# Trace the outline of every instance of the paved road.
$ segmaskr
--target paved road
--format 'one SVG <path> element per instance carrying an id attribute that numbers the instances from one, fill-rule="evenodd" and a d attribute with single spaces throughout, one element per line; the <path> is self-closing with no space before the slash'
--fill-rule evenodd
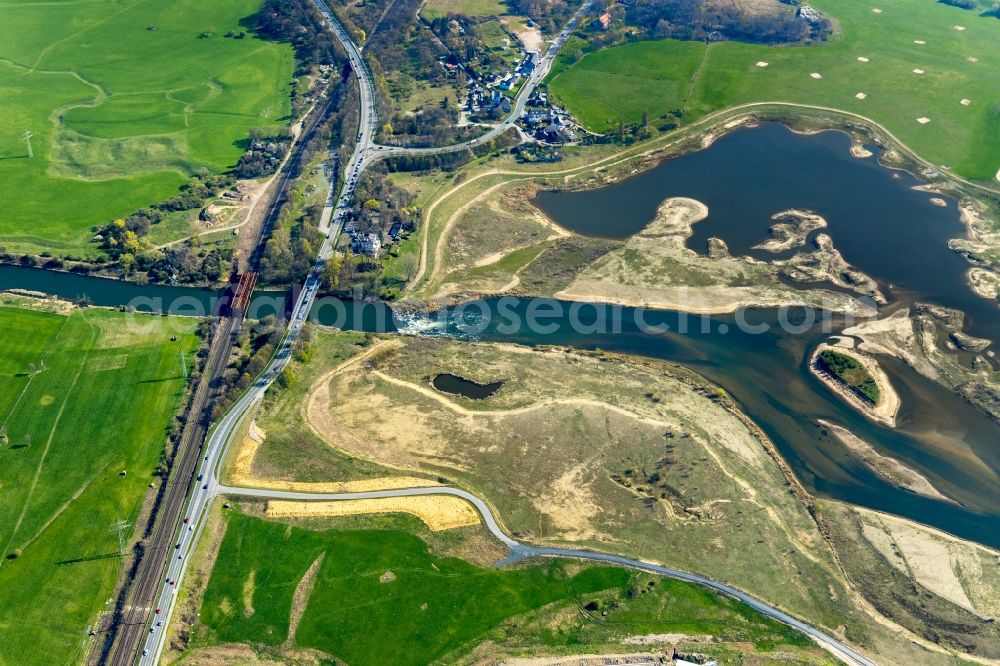
<path id="1" fill-rule="evenodd" d="M 429 155 L 460 151 L 489 141 L 499 136 L 509 129 L 516 126 L 516 121 L 524 112 L 528 100 L 534 91 L 547 75 L 563 46 L 576 26 L 581 16 L 590 8 L 592 3 L 588 0 L 579 8 L 552 42 L 532 72 L 519 91 L 512 105 L 512 110 L 506 119 L 481 136 L 471 140 L 442 147 L 412 148 L 374 144 L 368 162 L 398 155 Z"/>
<path id="2" fill-rule="evenodd" d="M 464 490 L 444 486 L 349 493 L 309 493 L 237 487 L 215 484 L 215 490 L 224 495 L 274 499 L 328 501 L 435 495 L 449 495 L 459 497 L 471 503 L 480 514 L 487 529 L 510 549 L 511 554 L 497 565 L 501 566 L 532 557 L 561 557 L 608 563 L 698 584 L 737 599 L 763 614 L 798 630 L 814 639 L 827 650 L 846 663 L 867 666 L 875 666 L 874 662 L 833 637 L 736 588 L 696 574 L 611 554 L 582 550 L 534 546 L 516 541 L 503 531 L 488 505 L 476 496 Z"/>
<path id="3" fill-rule="evenodd" d="M 293 499 L 336 500 L 438 494 L 459 496 L 475 505 L 490 532 L 510 549 L 511 554 L 503 564 L 531 557 L 567 557 L 609 563 L 694 582 L 741 600 L 760 612 L 807 634 L 847 663 L 875 666 L 872 662 L 834 638 L 735 588 L 694 574 L 604 553 L 532 546 L 518 542 L 503 532 L 488 506 L 479 498 L 461 489 L 440 487 L 339 494 L 312 494 L 229 487 L 219 484 L 217 470 L 245 414 L 258 402 L 292 357 L 292 352 L 320 286 L 321 271 L 340 231 L 361 172 L 371 161 L 396 153 L 438 152 L 464 149 L 474 142 L 449 147 L 428 149 L 374 148 L 373 135 L 378 122 L 372 79 L 358 48 L 323 0 L 314 0 L 329 22 L 334 33 L 347 52 L 361 89 L 361 105 L 359 131 L 355 149 L 346 167 L 344 187 L 331 215 L 331 225 L 314 265 L 296 300 L 287 332 L 269 366 L 218 423 L 207 439 L 197 485 L 191 495 L 185 512 L 186 520 L 181 527 L 161 584 L 155 623 L 151 626 L 139 664 L 151 666 L 157 662 L 164 646 L 166 631 L 175 608 L 176 594 L 204 525 L 206 513 L 213 499 L 222 494 Z M 581 13 L 590 6 L 587 1 L 554 41 L 531 77 L 522 88 L 509 118 L 491 132 L 495 136 L 510 127 L 521 113 L 531 92 L 545 76 Z"/>
<path id="4" fill-rule="evenodd" d="M 340 196 L 332 207 L 330 230 L 296 300 L 288 329 L 269 366 L 218 423 L 207 439 L 195 489 L 191 494 L 184 514 L 186 518 L 168 555 L 169 560 L 162 577 L 153 624 L 149 629 L 139 663 L 148 666 L 157 662 L 164 646 L 166 631 L 175 608 L 176 594 L 203 526 L 206 512 L 212 500 L 219 494 L 215 479 L 215 471 L 247 410 L 257 402 L 291 359 L 293 347 L 300 335 L 307 316 L 320 288 L 322 268 L 333 247 L 342 226 L 373 139 L 378 119 L 371 76 L 357 47 L 323 0 L 315 0 L 317 6 L 327 18 L 335 35 L 345 48 L 360 85 L 361 99 L 358 135 L 354 151 L 346 166 L 344 186 Z"/>

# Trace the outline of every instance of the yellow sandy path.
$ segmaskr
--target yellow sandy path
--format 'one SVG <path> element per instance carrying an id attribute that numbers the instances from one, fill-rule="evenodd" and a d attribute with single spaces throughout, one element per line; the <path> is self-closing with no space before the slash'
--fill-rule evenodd
<path id="1" fill-rule="evenodd" d="M 406 513 L 416 516 L 432 530 L 439 531 L 480 524 L 479 515 L 472 505 L 458 497 L 447 495 L 420 496 L 328 501 L 298 501 L 272 500 L 267 503 L 266 515 L 273 518 L 284 517 L 334 517 L 371 514 Z"/>
<path id="2" fill-rule="evenodd" d="M 606 410 L 649 425 L 671 427 L 669 422 L 639 415 L 621 407 L 597 400 L 581 398 L 552 398 L 543 400 L 528 406 L 505 410 L 470 410 L 425 387 L 390 376 L 378 370 L 372 370 L 371 374 L 388 383 L 416 392 L 437 402 L 450 411 L 466 417 L 511 417 L 558 405 L 575 406 L 587 406 Z M 730 469 L 719 454 L 711 447 L 702 445 L 703 450 L 710 456 L 718 467 L 742 489 L 748 501 L 756 504 L 766 511 L 775 524 L 779 525 L 793 543 L 802 544 L 799 536 L 775 509 L 759 501 L 757 492 L 753 485 Z M 315 433 L 325 441 L 329 441 L 331 433 L 323 432 L 322 410 L 329 409 L 329 379 L 347 369 L 344 365 L 325 375 L 326 381 L 314 391 L 308 402 L 307 421 Z M 800 552 L 811 560 L 823 567 L 827 564 L 811 553 L 809 548 L 803 545 Z M 319 419 L 314 423 L 313 418 Z"/>

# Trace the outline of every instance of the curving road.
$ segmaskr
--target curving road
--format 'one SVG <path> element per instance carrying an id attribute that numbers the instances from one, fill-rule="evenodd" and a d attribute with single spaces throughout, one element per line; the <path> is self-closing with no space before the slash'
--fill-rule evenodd
<path id="1" fill-rule="evenodd" d="M 296 299 L 288 329 L 268 367 L 219 422 L 206 440 L 197 483 L 188 501 L 184 520 L 179 526 L 174 548 L 168 552 L 169 561 L 157 597 L 157 609 L 139 660 L 145 666 L 151 666 L 157 662 L 164 646 L 166 634 L 175 605 L 177 592 L 204 524 L 204 518 L 211 502 L 219 493 L 215 478 L 215 471 L 247 410 L 260 399 L 291 359 L 294 345 L 300 335 L 307 316 L 320 288 L 322 268 L 334 245 L 350 206 L 358 180 L 372 146 L 375 128 L 378 121 L 372 79 L 359 50 L 324 0 L 314 0 L 347 53 L 353 71 L 358 78 L 361 94 L 358 135 L 355 148 L 344 172 L 344 184 L 339 198 L 328 206 L 323 215 L 331 220 L 329 231 L 319 251 L 317 258 Z"/>
<path id="2" fill-rule="evenodd" d="M 507 545 L 511 552 L 509 556 L 496 564 L 500 566 L 534 557 L 561 557 L 607 563 L 694 583 L 737 599 L 764 615 L 795 628 L 810 637 L 835 656 L 846 663 L 875 666 L 872 661 L 835 638 L 734 587 L 693 573 L 610 554 L 591 551 L 529 545 L 516 541 L 503 531 L 488 505 L 478 497 L 464 490 L 445 486 L 348 493 L 309 493 L 238 487 L 215 484 L 214 489 L 224 495 L 271 499 L 329 501 L 436 495 L 449 495 L 459 497 L 471 503 L 480 514 L 485 525 L 495 538 Z"/>
<path id="3" fill-rule="evenodd" d="M 548 74 L 556 58 L 581 17 L 593 4 L 588 0 L 581 5 L 552 42 L 537 64 L 531 75 L 527 78 L 513 101 L 511 113 L 506 118 L 486 133 L 474 139 L 441 147 L 417 148 L 410 148 L 377 144 L 372 146 L 369 162 L 400 155 L 429 155 L 461 151 L 492 140 L 516 125 L 516 120 L 523 114 L 528 100 L 536 88 Z"/>
<path id="4" fill-rule="evenodd" d="M 361 105 L 357 143 L 345 171 L 345 180 L 340 196 L 323 214 L 332 222 L 316 261 L 296 299 L 288 329 L 268 367 L 216 425 L 206 441 L 197 484 L 189 499 L 166 570 L 157 598 L 157 610 L 139 661 L 144 666 L 151 666 L 159 660 L 176 602 L 177 592 L 203 528 L 210 503 L 220 495 L 307 500 L 338 500 L 440 494 L 459 496 L 475 506 L 490 532 L 510 549 L 511 555 L 499 564 L 508 563 L 531 557 L 566 557 L 608 563 L 693 582 L 738 599 L 765 615 L 802 631 L 844 662 L 866 666 L 874 666 L 873 662 L 833 637 L 733 587 L 695 574 L 614 555 L 589 551 L 534 546 L 518 542 L 505 534 L 489 507 L 479 498 L 461 489 L 439 487 L 336 494 L 314 494 L 230 487 L 220 484 L 217 477 L 218 468 L 245 415 L 263 396 L 291 359 L 292 351 L 319 290 L 323 265 L 332 250 L 347 213 L 361 172 L 373 161 L 395 154 L 417 154 L 460 150 L 498 135 L 513 125 L 534 89 L 545 76 L 580 16 L 591 4 L 585 2 L 552 44 L 533 74 L 520 91 L 510 117 L 484 137 L 445 148 L 413 149 L 375 146 L 373 138 L 378 119 L 371 75 L 357 46 L 323 0 L 314 0 L 347 53 L 361 90 Z"/>

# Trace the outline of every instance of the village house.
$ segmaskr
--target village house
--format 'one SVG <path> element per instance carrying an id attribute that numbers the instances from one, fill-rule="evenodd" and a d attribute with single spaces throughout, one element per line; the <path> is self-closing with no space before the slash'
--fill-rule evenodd
<path id="1" fill-rule="evenodd" d="M 354 253 L 375 257 L 379 254 L 382 246 L 381 240 L 377 234 L 372 233 L 354 234 L 351 240 L 351 249 Z"/>

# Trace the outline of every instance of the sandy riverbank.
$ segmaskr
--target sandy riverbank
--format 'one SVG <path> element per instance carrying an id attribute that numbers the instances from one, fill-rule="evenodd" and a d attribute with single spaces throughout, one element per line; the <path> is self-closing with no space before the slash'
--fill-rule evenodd
<path id="1" fill-rule="evenodd" d="M 967 280 L 970 287 L 976 294 L 982 297 L 992 299 L 1000 298 L 1000 274 L 981 268 L 971 268 L 967 274 Z"/>
<path id="2" fill-rule="evenodd" d="M 780 253 L 804 245 L 809 234 L 813 231 L 820 229 L 825 229 L 828 225 L 826 219 L 812 211 L 801 209 L 790 209 L 775 214 L 770 218 L 776 222 L 769 229 L 771 238 L 754 246 L 754 249 L 759 249 L 774 253 Z"/>
<path id="3" fill-rule="evenodd" d="M 901 402 L 898 395 L 883 370 L 875 359 L 865 354 L 839 346 L 835 347 L 824 343 L 819 345 L 813 353 L 809 364 L 810 372 L 829 388 L 867 417 L 890 427 L 894 427 Z M 878 404 L 874 405 L 861 397 L 843 382 L 818 369 L 818 357 L 823 351 L 832 349 L 858 361 L 872 377 L 879 389 L 880 397 Z"/>
<path id="4" fill-rule="evenodd" d="M 950 502 L 954 502 L 934 487 L 926 477 L 892 457 L 881 454 L 870 444 L 847 429 L 820 418 L 819 423 L 830 431 L 853 455 L 878 476 L 899 487 L 929 498 Z"/>
<path id="5" fill-rule="evenodd" d="M 609 252 L 590 265 L 582 266 L 571 284 L 553 295 L 562 299 L 681 311 L 697 314 L 718 314 L 732 312 L 741 307 L 811 306 L 833 311 L 865 315 L 871 314 L 870 308 L 849 295 L 818 289 L 804 290 L 782 283 L 779 276 L 786 266 L 745 257 L 733 257 L 717 238 L 712 256 L 701 255 L 685 246 L 694 225 L 709 216 L 705 203 L 690 198 L 673 197 L 662 202 L 653 221 L 619 248 Z M 816 252 L 804 254 L 799 262 L 804 282 L 812 282 L 816 272 L 823 272 L 822 280 L 831 279 L 820 268 L 830 263 L 824 260 L 826 250 L 819 246 Z M 806 271 L 807 266 L 815 265 L 818 270 Z"/>

